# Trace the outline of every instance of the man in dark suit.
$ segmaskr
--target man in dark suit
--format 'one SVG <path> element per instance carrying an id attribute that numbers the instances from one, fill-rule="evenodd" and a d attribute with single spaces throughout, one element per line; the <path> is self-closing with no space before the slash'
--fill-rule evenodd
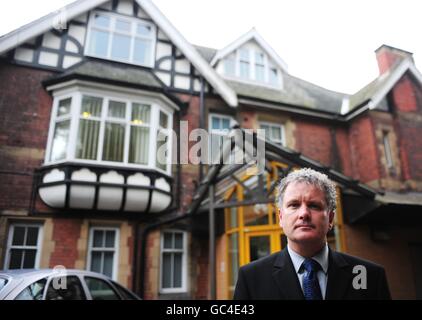
<path id="1" fill-rule="evenodd" d="M 328 247 L 326 236 L 328 232 L 333 226 L 333 222 L 336 205 L 336 191 L 334 183 L 325 175 L 311 169 L 306 168 L 292 172 L 281 181 L 278 190 L 278 200 L 280 225 L 288 239 L 288 245 L 284 250 L 250 263 L 240 268 L 233 298 L 237 300 L 258 299 L 294 299 L 298 300 L 347 299 L 391 299 L 384 268 L 374 263 L 334 251 Z"/>

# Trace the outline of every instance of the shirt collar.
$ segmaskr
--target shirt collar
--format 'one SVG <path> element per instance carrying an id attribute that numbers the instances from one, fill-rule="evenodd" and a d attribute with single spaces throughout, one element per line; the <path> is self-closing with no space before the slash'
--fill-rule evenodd
<path id="1" fill-rule="evenodd" d="M 328 259 L 329 251 L 328 246 L 329 245 L 325 244 L 321 251 L 316 254 L 311 258 L 313 259 L 319 263 L 324 273 L 327 274 L 328 268 Z M 293 263 L 296 273 L 299 273 L 300 269 L 305 258 L 296 252 L 287 245 L 287 249 Z"/>

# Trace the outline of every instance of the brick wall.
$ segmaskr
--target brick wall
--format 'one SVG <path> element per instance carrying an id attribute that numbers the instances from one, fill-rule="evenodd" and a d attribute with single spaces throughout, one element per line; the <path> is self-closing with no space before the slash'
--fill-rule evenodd
<path id="1" fill-rule="evenodd" d="M 350 145 L 350 140 L 349 133 L 347 128 L 337 128 L 336 133 L 336 140 L 338 151 L 339 156 L 341 164 L 341 171 L 346 175 L 350 177 L 354 177 L 355 173 L 353 169 L 351 152 Z"/>
<path id="2" fill-rule="evenodd" d="M 0 70 L 0 170 L 11 172 L 7 174 L 1 174 L 0 195 L 0 210 L 24 210 L 28 209 L 32 182 L 32 177 L 24 174 L 31 174 L 34 168 L 39 167 L 43 160 L 47 139 L 52 102 L 52 98 L 42 87 L 41 82 L 53 73 L 1 63 Z"/>
<path id="3" fill-rule="evenodd" d="M 328 126 L 319 124 L 315 122 L 310 122 L 303 120 L 297 120 L 295 133 L 296 147 L 295 149 L 302 153 L 306 156 L 318 161 L 326 165 L 330 165 L 331 155 L 332 150 L 330 130 Z"/>
<path id="4" fill-rule="evenodd" d="M 379 158 L 373 125 L 371 119 L 366 115 L 365 115 L 356 119 L 350 124 L 349 135 L 351 150 L 351 156 L 353 168 L 353 172 L 355 173 L 354 178 L 358 179 L 365 183 L 371 183 L 380 178 L 379 169 Z"/>
<path id="5" fill-rule="evenodd" d="M 408 74 L 405 74 L 396 84 L 392 91 L 395 106 L 398 111 L 406 112 L 410 112 L 418 110 L 416 95 L 414 85 Z"/>
<path id="6" fill-rule="evenodd" d="M 51 254 L 50 263 L 50 267 L 52 268 L 57 265 L 62 265 L 67 268 L 75 268 L 75 263 L 78 258 L 78 249 L 77 243 L 81 233 L 82 220 L 76 219 L 60 219 L 56 218 L 52 220 L 54 225 L 53 230 L 53 235 L 52 239 L 55 243 L 55 247 L 54 250 Z"/>
<path id="7" fill-rule="evenodd" d="M 387 230 L 390 240 L 382 242 L 371 240 L 371 229 L 367 226 L 357 226 L 345 225 L 347 253 L 353 255 L 378 263 L 385 267 L 388 281 L 393 300 L 394 299 L 415 299 L 415 291 L 412 265 L 410 259 L 409 242 L 421 242 L 422 238 L 419 227 L 398 227 L 392 226 Z"/>

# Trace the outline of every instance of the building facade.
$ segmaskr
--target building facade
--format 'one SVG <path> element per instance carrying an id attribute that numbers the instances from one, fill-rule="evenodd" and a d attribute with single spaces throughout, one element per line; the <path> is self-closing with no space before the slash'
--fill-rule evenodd
<path id="1" fill-rule="evenodd" d="M 288 74 L 286 64 L 254 28 L 220 50 L 195 46 L 185 39 L 150 0 L 79 0 L 64 8 L 0 37 L 0 111 L 0 266 L 5 269 L 66 267 L 93 270 L 106 274 L 148 299 L 231 299 L 239 266 L 286 247 L 286 239 L 278 224 L 274 193 L 277 181 L 291 170 L 300 167 L 311 167 L 326 173 L 338 184 L 338 207 L 334 229 L 327 237 L 332 248 L 385 265 L 393 299 L 422 298 L 422 222 L 420 216 L 422 200 L 422 143 L 418 137 L 422 132 L 422 75 L 415 67 L 411 53 L 384 44 L 375 51 L 381 75 L 353 95 L 333 92 Z M 203 164 L 188 160 L 196 145 L 195 129 L 204 129 L 211 134 L 207 159 L 223 154 L 222 142 L 234 126 L 247 130 L 265 129 L 265 170 L 257 174 L 255 165 Z"/>

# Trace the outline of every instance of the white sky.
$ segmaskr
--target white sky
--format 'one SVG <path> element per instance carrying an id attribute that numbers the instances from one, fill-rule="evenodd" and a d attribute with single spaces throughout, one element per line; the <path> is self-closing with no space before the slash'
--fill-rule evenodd
<path id="1" fill-rule="evenodd" d="M 153 0 L 158 7 L 190 43 L 221 49 L 254 27 L 288 65 L 290 74 L 329 89 L 346 93 L 353 93 L 374 79 L 379 74 L 374 51 L 383 43 L 414 53 L 415 66 L 422 65 L 422 20 L 421 15 L 422 1 L 418 0 Z M 2 0 L 0 15 L 0 36 L 22 25 L 60 8 L 74 0 L 16 0 L 8 1 Z"/>

